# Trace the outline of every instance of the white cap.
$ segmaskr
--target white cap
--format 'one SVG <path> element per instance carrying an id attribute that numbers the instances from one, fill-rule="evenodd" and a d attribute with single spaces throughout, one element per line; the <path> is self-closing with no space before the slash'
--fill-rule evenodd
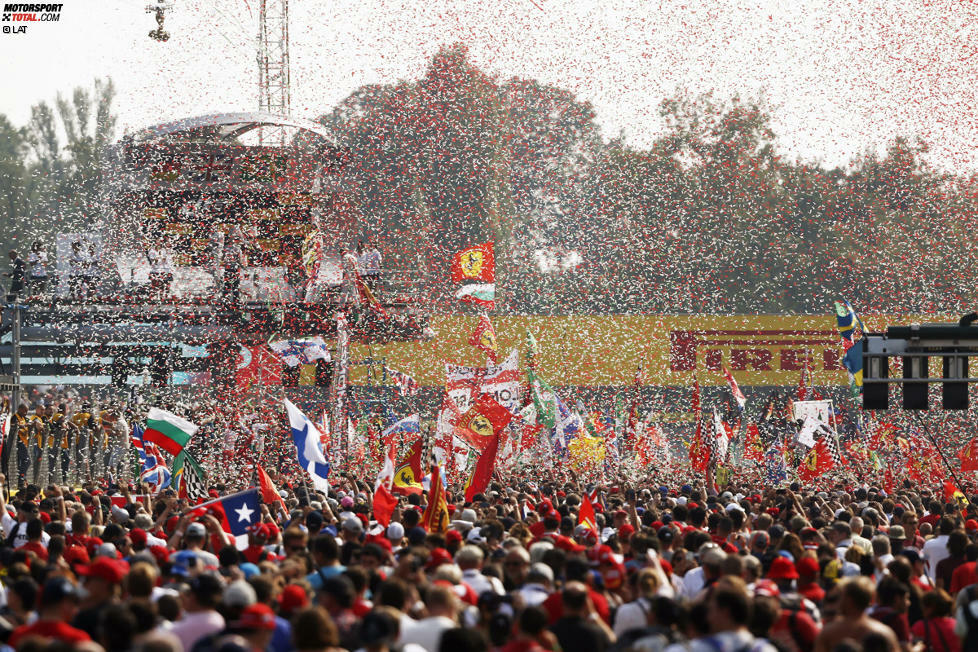
<path id="1" fill-rule="evenodd" d="M 399 542 L 404 536 L 404 526 L 399 522 L 391 522 L 387 529 L 387 538 L 394 542 Z"/>

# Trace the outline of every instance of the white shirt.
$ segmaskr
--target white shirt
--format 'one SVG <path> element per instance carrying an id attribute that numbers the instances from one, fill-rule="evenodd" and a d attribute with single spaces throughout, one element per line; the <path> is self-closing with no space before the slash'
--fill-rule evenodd
<path id="1" fill-rule="evenodd" d="M 487 576 L 483 574 L 477 569 L 468 569 L 462 572 L 462 581 L 470 587 L 474 593 L 478 596 L 485 592 L 492 592 L 498 595 L 505 595 L 505 590 L 500 580 L 496 578 Z"/>
<path id="2" fill-rule="evenodd" d="M 627 631 L 633 629 L 644 628 L 648 626 L 647 612 L 651 609 L 651 604 L 644 598 L 638 598 L 637 600 L 624 604 L 617 609 L 615 616 L 613 630 L 616 636 L 620 637 Z"/>
<path id="3" fill-rule="evenodd" d="M 400 641 L 404 644 L 415 644 L 430 652 L 438 652 L 443 632 L 459 626 L 457 622 L 444 616 L 434 616 L 417 621 L 405 632 L 401 634 Z"/>
<path id="4" fill-rule="evenodd" d="M 922 552 L 922 556 L 927 562 L 926 572 L 932 580 L 936 580 L 936 571 L 938 563 L 949 556 L 949 552 L 947 548 L 948 535 L 940 535 L 925 542 Z"/>
<path id="5" fill-rule="evenodd" d="M 9 536 L 10 533 L 14 531 L 13 528 L 17 527 L 17 534 L 14 539 L 13 546 L 15 549 L 27 543 L 29 538 L 26 536 L 27 522 L 19 523 L 5 511 L 0 518 L 0 524 L 3 528 L 5 536 Z M 47 532 L 42 530 L 41 537 L 42 545 L 47 548 L 50 540 L 50 536 Z"/>
<path id="6" fill-rule="evenodd" d="M 40 252 L 30 252 L 27 257 L 27 262 L 30 266 L 30 276 L 36 278 L 42 278 L 47 276 L 46 268 L 47 262 L 47 253 L 42 251 Z"/>
<path id="7" fill-rule="evenodd" d="M 699 639 L 695 639 L 687 643 L 679 643 L 671 645 L 665 649 L 665 652 L 730 652 L 742 650 L 750 652 L 776 652 L 776 648 L 765 640 L 754 638 L 748 631 L 738 631 L 736 632 L 722 632 Z"/>
<path id="8" fill-rule="evenodd" d="M 683 584 L 681 593 L 684 598 L 691 599 L 698 595 L 705 585 L 705 580 L 702 567 L 698 567 L 690 570 L 683 576 Z"/>
<path id="9" fill-rule="evenodd" d="M 549 595 L 548 589 L 543 585 L 535 583 L 530 583 L 523 586 L 518 592 L 522 597 L 526 606 L 539 606 L 546 600 Z"/>
<path id="10" fill-rule="evenodd" d="M 185 651 L 189 651 L 197 641 L 206 636 L 222 631 L 225 627 L 225 620 L 220 614 L 212 610 L 185 614 L 183 618 L 173 624 L 171 632 L 180 639 Z"/>

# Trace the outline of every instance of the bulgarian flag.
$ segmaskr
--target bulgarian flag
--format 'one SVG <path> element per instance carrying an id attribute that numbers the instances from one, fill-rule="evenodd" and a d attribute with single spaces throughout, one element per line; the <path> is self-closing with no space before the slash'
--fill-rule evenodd
<path id="1" fill-rule="evenodd" d="M 463 285 L 456 292 L 456 298 L 464 302 L 470 302 L 490 310 L 495 308 L 495 283 L 476 283 Z"/>
<path id="2" fill-rule="evenodd" d="M 143 440 L 155 443 L 164 450 L 174 456 L 180 453 L 198 429 L 196 425 L 178 416 L 166 411 L 155 408 L 151 408 L 147 417 L 146 427 L 143 436 Z"/>

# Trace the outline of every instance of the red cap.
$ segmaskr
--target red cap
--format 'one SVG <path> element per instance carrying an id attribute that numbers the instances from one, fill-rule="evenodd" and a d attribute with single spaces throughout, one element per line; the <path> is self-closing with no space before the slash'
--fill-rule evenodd
<path id="1" fill-rule="evenodd" d="M 621 526 L 618 531 L 618 535 L 620 539 L 626 540 L 635 533 L 635 528 L 631 524 L 627 523 Z"/>
<path id="2" fill-rule="evenodd" d="M 760 579 L 755 584 L 754 591 L 756 596 L 762 596 L 776 598 L 780 598 L 780 592 L 776 584 L 769 579 Z"/>
<path id="3" fill-rule="evenodd" d="M 39 514 L 39 519 L 45 524 L 49 524 L 51 521 L 51 516 L 46 512 L 41 511 Z"/>
<path id="4" fill-rule="evenodd" d="M 798 560 L 795 565 L 798 575 L 808 577 L 813 577 L 818 576 L 820 569 L 818 561 L 814 558 L 809 556 L 805 556 Z"/>
<path id="5" fill-rule="evenodd" d="M 555 547 L 568 552 L 577 553 L 584 552 L 587 550 L 586 546 L 576 544 L 573 540 L 566 536 L 562 535 L 557 535 L 553 537 Z"/>
<path id="6" fill-rule="evenodd" d="M 603 544 L 591 548 L 588 552 L 588 557 L 590 561 L 597 564 L 602 563 L 615 563 L 612 549 L 608 546 Z"/>
<path id="7" fill-rule="evenodd" d="M 446 544 L 457 543 L 462 543 L 462 536 L 460 531 L 454 530 L 448 530 L 445 535 Z"/>
<path id="8" fill-rule="evenodd" d="M 276 628 L 275 615 L 271 608 L 263 603 L 256 603 L 245 608 L 241 614 L 240 619 L 234 623 L 235 627 L 243 629 L 260 629 L 273 630 Z"/>
<path id="9" fill-rule="evenodd" d="M 447 510 L 450 516 L 455 514 L 456 510 L 456 506 L 454 504 L 451 504 L 447 505 Z"/>
<path id="10" fill-rule="evenodd" d="M 799 575 L 793 563 L 785 557 L 777 556 L 773 560 L 767 576 L 770 580 L 785 579 L 797 579 Z"/>
<path id="11" fill-rule="evenodd" d="M 63 554 L 63 558 L 68 564 L 73 566 L 76 564 L 89 564 L 91 560 L 87 549 L 83 546 L 75 544 L 66 548 Z"/>
<path id="12" fill-rule="evenodd" d="M 161 565 L 169 559 L 170 552 L 166 546 L 157 545 L 148 547 L 150 552 L 154 557 L 158 565 Z"/>
<path id="13" fill-rule="evenodd" d="M 443 564 L 451 564 L 453 561 L 452 557 L 446 549 L 442 548 L 436 548 L 431 551 L 426 567 L 427 570 L 433 570 Z"/>
<path id="14" fill-rule="evenodd" d="M 123 560 L 113 559 L 106 557 L 98 557 L 95 561 L 87 565 L 80 565 L 75 569 L 78 575 L 97 578 L 101 579 L 111 584 L 119 584 L 129 571 L 129 564 Z"/>
<path id="15" fill-rule="evenodd" d="M 144 546 L 147 542 L 147 535 L 146 531 L 140 528 L 135 528 L 129 532 L 129 537 L 132 543 L 140 546 Z"/>
<path id="16" fill-rule="evenodd" d="M 968 519 L 965 523 L 965 527 L 968 532 L 972 532 L 978 530 L 978 520 L 972 519 Z"/>
<path id="17" fill-rule="evenodd" d="M 306 592 L 300 585 L 293 584 L 286 585 L 279 597 L 279 607 L 282 612 L 290 613 L 298 609 L 304 608 L 309 605 L 309 598 Z"/>

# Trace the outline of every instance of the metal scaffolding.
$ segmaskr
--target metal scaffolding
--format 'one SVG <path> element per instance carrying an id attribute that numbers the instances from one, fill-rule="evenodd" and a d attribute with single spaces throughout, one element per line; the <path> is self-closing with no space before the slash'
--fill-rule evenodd
<path id="1" fill-rule="evenodd" d="M 259 74 L 259 110 L 282 116 L 291 116 L 291 110 L 289 47 L 288 20 L 288 0 L 261 0 L 260 7 L 257 57 Z M 276 130 L 281 140 L 278 144 L 284 144 L 285 134 L 283 130 Z"/>

